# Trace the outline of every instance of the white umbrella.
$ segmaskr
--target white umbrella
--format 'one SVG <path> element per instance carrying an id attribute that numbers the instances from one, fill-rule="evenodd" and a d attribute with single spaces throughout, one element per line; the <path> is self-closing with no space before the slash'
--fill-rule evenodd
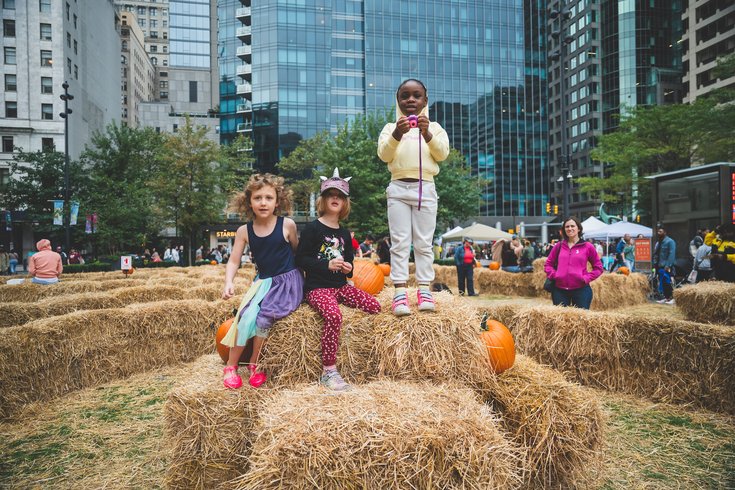
<path id="1" fill-rule="evenodd" d="M 606 226 L 607 226 L 604 222 L 593 216 L 591 216 L 585 220 L 581 223 L 583 228 L 583 232 L 585 236 L 590 232 L 595 231 Z"/>

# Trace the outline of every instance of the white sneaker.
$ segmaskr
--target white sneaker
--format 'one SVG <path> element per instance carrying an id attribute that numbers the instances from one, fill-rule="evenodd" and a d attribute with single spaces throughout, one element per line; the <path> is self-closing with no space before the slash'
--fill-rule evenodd
<path id="1" fill-rule="evenodd" d="M 664 299 L 657 300 L 656 303 L 661 304 L 665 304 L 667 302 L 666 298 L 662 298 Z"/>
<path id="2" fill-rule="evenodd" d="M 670 305 L 674 305 L 675 303 L 675 301 L 672 297 L 672 299 L 668 300 L 665 301 L 665 304 Z"/>

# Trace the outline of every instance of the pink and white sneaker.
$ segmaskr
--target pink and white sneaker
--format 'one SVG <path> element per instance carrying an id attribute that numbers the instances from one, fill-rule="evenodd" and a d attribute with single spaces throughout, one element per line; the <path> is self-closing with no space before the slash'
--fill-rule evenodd
<path id="1" fill-rule="evenodd" d="M 402 293 L 394 296 L 391 308 L 394 315 L 397 316 L 405 316 L 410 314 L 410 311 L 406 294 Z"/>
<path id="2" fill-rule="evenodd" d="M 224 376 L 223 383 L 226 388 L 231 389 L 239 389 L 242 385 L 242 379 L 237 371 L 238 367 L 236 366 L 226 366 L 224 369 Z"/>
<path id="3" fill-rule="evenodd" d="M 418 311 L 435 311 L 435 303 L 432 295 L 429 290 L 424 290 L 420 289 L 417 291 Z"/>

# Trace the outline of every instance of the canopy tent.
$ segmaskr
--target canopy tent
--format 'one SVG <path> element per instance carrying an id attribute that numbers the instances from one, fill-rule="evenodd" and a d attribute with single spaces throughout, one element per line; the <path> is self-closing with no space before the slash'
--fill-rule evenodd
<path id="1" fill-rule="evenodd" d="M 618 238 L 628 234 L 633 238 L 636 238 L 639 234 L 646 238 L 651 238 L 653 234 L 653 230 L 651 228 L 631 222 L 621 221 L 603 227 L 593 231 L 588 232 L 586 228 L 583 231 L 583 235 L 585 239 L 601 239 Z"/>
<path id="2" fill-rule="evenodd" d="M 585 220 L 581 223 L 583 228 L 583 231 L 585 236 L 590 232 L 595 231 L 606 226 L 607 226 L 604 222 L 593 216 L 591 216 Z"/>
<path id="3" fill-rule="evenodd" d="M 443 239 L 447 241 L 452 240 L 460 240 L 466 237 L 470 238 L 475 241 L 491 241 L 503 239 L 508 240 L 512 239 L 512 235 L 501 230 L 479 223 L 477 223 L 459 230 L 443 235 Z"/>
<path id="4" fill-rule="evenodd" d="M 455 233 L 463 229 L 461 226 L 457 226 L 452 229 L 441 235 L 442 240 L 443 239 L 446 239 L 447 236 Z"/>

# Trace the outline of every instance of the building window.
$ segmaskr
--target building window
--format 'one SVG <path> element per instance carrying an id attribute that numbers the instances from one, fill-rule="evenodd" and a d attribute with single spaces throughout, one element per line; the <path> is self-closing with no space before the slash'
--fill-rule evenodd
<path id="1" fill-rule="evenodd" d="M 11 65 L 15 65 L 16 63 L 16 48 L 14 47 L 4 47 L 4 64 Z"/>
<path id="2" fill-rule="evenodd" d="M 66 12 L 67 20 L 71 20 L 70 17 L 70 5 L 67 1 L 66 4 Z"/>
<path id="3" fill-rule="evenodd" d="M 158 52 L 157 45 L 151 45 L 150 48 L 150 52 L 152 53 L 156 53 Z"/>
<path id="4" fill-rule="evenodd" d="M 48 66 L 48 67 L 52 66 L 53 63 L 52 58 L 52 51 L 50 50 L 41 50 L 40 54 L 41 56 L 41 66 L 43 67 Z"/>
<path id="5" fill-rule="evenodd" d="M 15 26 L 15 21 L 13 20 L 9 20 L 5 19 L 4 21 L 3 19 L 3 36 L 5 37 L 9 37 L 13 38 L 16 37 Z"/>
<path id="6" fill-rule="evenodd" d="M 41 77 L 41 93 L 44 94 L 52 94 L 53 92 L 53 81 L 52 77 Z"/>
<path id="7" fill-rule="evenodd" d="M 0 169 L 0 189 L 5 189 L 9 183 L 10 181 L 10 169 L 6 168 L 2 169 Z"/>
<path id="8" fill-rule="evenodd" d="M 122 41 L 122 49 L 123 51 L 127 51 L 128 49 L 128 41 Z"/>
<path id="9" fill-rule="evenodd" d="M 150 31 L 150 37 L 156 39 L 158 38 L 158 31 Z"/>
<path id="10" fill-rule="evenodd" d="M 55 146 L 53 138 L 48 138 L 44 137 L 46 138 L 42 138 L 42 151 L 46 152 L 50 152 L 55 150 Z"/>
<path id="11" fill-rule="evenodd" d="M 159 87 L 163 89 L 168 88 L 168 81 L 160 81 L 159 83 Z"/>
<path id="12" fill-rule="evenodd" d="M 76 14 L 75 13 L 73 17 L 74 21 L 74 27 L 76 30 L 77 26 L 77 19 L 78 19 Z"/>
<path id="13" fill-rule="evenodd" d="M 67 68 L 70 75 L 71 75 L 72 71 L 72 63 L 70 58 L 67 58 Z"/>
<path id="14" fill-rule="evenodd" d="M 5 117 L 8 118 L 17 118 L 17 102 L 13 101 L 6 101 L 5 106 Z"/>
<path id="15" fill-rule="evenodd" d="M 40 23 L 40 39 L 43 40 L 48 41 L 52 40 L 52 28 L 51 24 L 44 23 Z"/>
<path id="16" fill-rule="evenodd" d="M 156 57 L 152 57 L 151 60 L 151 62 L 153 66 L 157 66 L 158 64 L 158 59 Z"/>
<path id="17" fill-rule="evenodd" d="M 149 10 L 149 15 L 152 16 L 157 16 L 157 8 L 153 7 L 150 7 Z"/>
<path id="18" fill-rule="evenodd" d="M 197 87 L 197 82 L 195 81 L 190 81 L 189 84 L 189 101 L 192 102 L 198 102 Z"/>
<path id="19" fill-rule="evenodd" d="M 168 76 L 168 72 L 164 71 L 161 71 L 159 74 L 160 77 L 166 77 Z"/>
<path id="20" fill-rule="evenodd" d="M 147 23 L 146 19 L 138 19 L 138 23 L 141 28 L 146 28 L 147 27 Z M 144 35 L 145 33 L 145 29 L 144 30 Z"/>
<path id="21" fill-rule="evenodd" d="M 74 49 L 74 53 L 75 55 L 78 54 L 78 44 L 77 40 L 75 40 L 73 41 Z"/>
<path id="22" fill-rule="evenodd" d="M 141 16 L 146 15 L 146 7 L 138 6 L 137 11 L 138 16 Z"/>
<path id="23" fill-rule="evenodd" d="M 51 0 L 39 0 L 39 10 L 40 12 L 49 13 L 51 12 Z"/>
<path id="24" fill-rule="evenodd" d="M 14 146 L 13 137 L 11 136 L 2 136 L 2 152 L 5 153 L 12 153 L 14 150 Z"/>
<path id="25" fill-rule="evenodd" d="M 74 68 L 74 76 L 77 81 L 78 79 L 78 67 L 75 63 Z"/>
<path id="26" fill-rule="evenodd" d="M 152 18 L 149 22 L 149 27 L 152 28 L 157 28 L 157 20 L 153 19 Z"/>
<path id="27" fill-rule="evenodd" d="M 173 131 L 175 134 L 178 130 L 178 124 L 173 124 Z"/>
<path id="28" fill-rule="evenodd" d="M 53 105 L 51 104 L 42 104 L 41 107 L 41 119 L 46 120 L 53 120 Z"/>
<path id="29" fill-rule="evenodd" d="M 166 91 L 161 91 L 160 94 L 160 98 L 163 99 L 168 99 L 168 92 Z"/>
<path id="30" fill-rule="evenodd" d="M 5 91 L 8 92 L 16 92 L 17 90 L 17 76 L 14 74 L 5 74 Z"/>
<path id="31" fill-rule="evenodd" d="M 67 44 L 70 49 L 72 45 L 71 42 L 71 35 L 68 31 L 67 33 Z"/>
<path id="32" fill-rule="evenodd" d="M 3 0 L 3 8 L 6 9 L 15 9 L 15 0 Z"/>

